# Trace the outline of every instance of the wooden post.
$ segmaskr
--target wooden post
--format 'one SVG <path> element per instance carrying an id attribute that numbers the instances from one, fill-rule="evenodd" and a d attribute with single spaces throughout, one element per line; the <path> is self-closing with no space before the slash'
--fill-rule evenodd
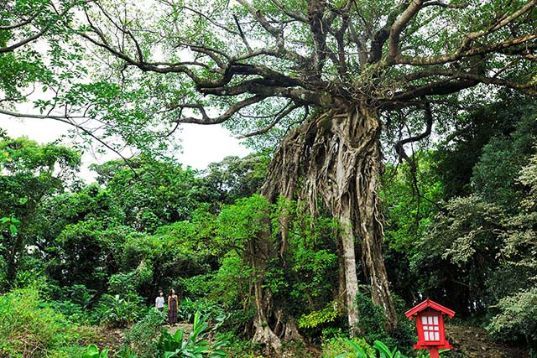
<path id="1" fill-rule="evenodd" d="M 433 347 L 429 348 L 429 350 L 430 358 L 438 358 L 440 357 L 438 348 L 434 347 Z"/>

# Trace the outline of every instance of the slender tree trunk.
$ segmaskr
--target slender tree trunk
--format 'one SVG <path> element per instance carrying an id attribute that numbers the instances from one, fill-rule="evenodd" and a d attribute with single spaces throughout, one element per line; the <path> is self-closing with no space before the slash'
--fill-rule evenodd
<path id="1" fill-rule="evenodd" d="M 8 253 L 6 256 L 6 276 L 7 288 L 13 288 L 16 282 L 21 258 L 23 256 L 25 247 L 24 244 L 24 238 L 23 234 L 19 231 L 13 239 L 12 246 L 8 251 Z"/>
<path id="2" fill-rule="evenodd" d="M 254 285 L 253 286 L 256 312 L 253 324 L 254 328 L 253 342 L 264 344 L 268 354 L 279 353 L 281 349 L 281 339 L 275 333 L 271 327 L 269 320 L 273 313 L 272 297 L 269 291 L 263 287 L 267 265 L 270 257 L 275 256 L 270 237 L 270 232 L 265 232 L 257 238 L 249 242 L 246 254 L 249 259 L 252 268 Z"/>
<path id="3" fill-rule="evenodd" d="M 355 301 L 358 288 L 355 241 L 359 240 L 364 271 L 370 282 L 372 301 L 383 308 L 387 318 L 388 328 L 394 328 L 397 322 L 382 254 L 383 231 L 379 206 L 378 192 L 379 178 L 381 171 L 380 124 L 375 110 L 362 104 L 355 106 L 332 110 L 315 117 L 297 128 L 284 139 L 273 160 L 264 189 L 270 198 L 280 194 L 289 197 L 295 195 L 308 201 L 314 214 L 316 214 L 319 199 L 340 224 L 339 238 L 342 258 L 340 262 L 343 266 L 341 270 L 344 274 L 346 314 L 352 335 L 357 333 L 359 319 Z"/>
<path id="4" fill-rule="evenodd" d="M 350 202 L 350 198 L 346 197 L 341 205 L 341 211 L 339 221 L 341 226 L 340 233 L 340 238 L 343 258 L 342 262 L 343 266 L 342 270 L 344 274 L 345 300 L 348 323 L 352 336 L 359 334 L 358 328 L 359 318 L 357 307 L 355 302 L 358 292 L 358 283 L 356 262 L 355 249 L 355 238 L 351 213 L 352 211 Z"/>

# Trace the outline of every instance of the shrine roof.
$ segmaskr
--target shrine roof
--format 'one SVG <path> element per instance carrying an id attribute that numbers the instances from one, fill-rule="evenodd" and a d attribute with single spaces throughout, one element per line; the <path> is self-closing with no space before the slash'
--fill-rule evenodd
<path id="1" fill-rule="evenodd" d="M 409 318 L 410 318 L 416 315 L 420 312 L 428 308 L 438 311 L 452 318 L 454 317 L 455 313 L 454 311 L 435 302 L 427 298 L 427 299 L 420 303 L 415 306 L 406 312 L 405 311 L 405 315 Z"/>

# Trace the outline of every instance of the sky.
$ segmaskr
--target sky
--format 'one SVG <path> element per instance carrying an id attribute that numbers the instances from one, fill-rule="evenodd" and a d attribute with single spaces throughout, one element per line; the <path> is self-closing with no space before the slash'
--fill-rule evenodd
<path id="1" fill-rule="evenodd" d="M 196 169 L 205 169 L 209 163 L 220 161 L 225 157 L 232 155 L 243 156 L 249 153 L 248 149 L 241 145 L 238 139 L 232 136 L 230 132 L 219 125 L 205 126 L 190 124 L 183 124 L 181 132 L 178 136 L 181 140 L 182 152 L 176 156 L 181 163 Z M 25 136 L 40 143 L 46 143 L 56 140 L 68 132 L 70 126 L 51 119 L 20 119 L 0 114 L 0 128 L 4 129 L 10 137 L 16 137 Z M 100 154 L 90 151 L 84 153 L 81 171 L 81 177 L 89 182 L 94 180 L 95 174 L 89 170 L 88 166 L 93 163 L 101 163 L 118 157 L 113 153 Z M 67 146 L 70 142 L 64 142 Z"/>

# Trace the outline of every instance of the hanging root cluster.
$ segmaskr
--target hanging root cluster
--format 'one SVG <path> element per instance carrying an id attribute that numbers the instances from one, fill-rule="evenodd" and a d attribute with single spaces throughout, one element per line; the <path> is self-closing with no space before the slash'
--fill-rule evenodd
<path id="1" fill-rule="evenodd" d="M 388 328 L 392 328 L 396 325 L 395 312 L 391 297 L 381 249 L 383 230 L 377 191 L 381 169 L 381 155 L 379 139 L 380 125 L 376 112 L 365 106 L 357 106 L 330 110 L 313 117 L 287 135 L 273 158 L 267 179 L 262 189 L 263 194 L 272 201 L 279 195 L 289 198 L 295 198 L 305 201 L 313 214 L 317 214 L 320 201 L 340 224 L 339 239 L 341 269 L 344 273 L 339 287 L 344 287 L 344 292 L 340 292 L 344 297 L 348 320 L 352 335 L 358 333 L 358 315 L 355 302 L 358 287 L 355 242 L 359 242 L 361 246 L 361 257 L 366 275 L 370 282 L 373 301 L 384 309 L 387 319 Z M 287 239 L 286 228 L 282 228 L 282 240 L 281 247 L 285 248 Z"/>

